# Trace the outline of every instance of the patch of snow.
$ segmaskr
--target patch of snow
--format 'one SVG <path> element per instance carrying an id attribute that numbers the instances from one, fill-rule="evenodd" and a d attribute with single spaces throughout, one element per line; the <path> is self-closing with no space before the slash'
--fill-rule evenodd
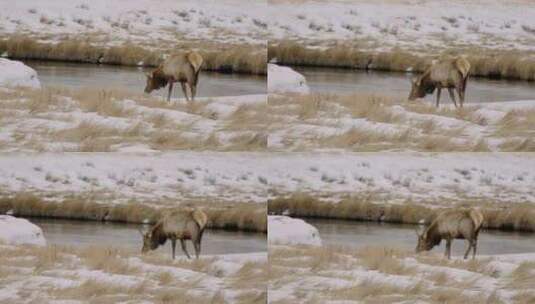
<path id="1" fill-rule="evenodd" d="M 313 226 L 300 219 L 293 218 L 286 216 L 268 216 L 268 240 L 269 244 L 290 244 L 292 245 L 301 244 L 321 246 L 322 242 L 318 230 Z"/>
<path id="2" fill-rule="evenodd" d="M 0 240 L 8 244 L 16 245 L 25 244 L 29 244 L 41 246 L 46 246 L 46 241 L 42 229 L 36 225 L 25 219 L 18 218 L 8 215 L 0 215 Z"/>
<path id="3" fill-rule="evenodd" d="M 308 94 L 310 90 L 307 84 L 304 76 L 290 68 L 269 63 L 268 66 L 268 93 L 293 93 Z"/>
<path id="4" fill-rule="evenodd" d="M 15 61 L 3 58 L 0 58 L 0 86 L 7 87 L 14 87 L 18 86 L 23 87 L 40 88 L 40 82 L 37 75 L 36 71 L 30 67 L 19 61 Z"/>

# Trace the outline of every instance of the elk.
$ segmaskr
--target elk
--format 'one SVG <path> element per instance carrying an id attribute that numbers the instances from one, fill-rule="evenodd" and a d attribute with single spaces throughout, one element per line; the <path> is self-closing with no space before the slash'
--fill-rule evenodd
<path id="1" fill-rule="evenodd" d="M 169 103 L 171 96 L 174 82 L 180 82 L 183 93 L 187 101 L 189 100 L 187 92 L 186 83 L 190 90 L 191 98 L 192 102 L 196 95 L 196 91 L 200 70 L 203 63 L 203 59 L 201 55 L 194 51 L 180 54 L 175 54 L 170 56 L 152 72 L 146 74 L 146 82 L 145 93 L 150 93 L 154 90 L 159 89 L 168 85 L 168 93 L 167 100 Z"/>
<path id="2" fill-rule="evenodd" d="M 441 88 L 447 88 L 451 98 L 456 108 L 457 105 L 453 89 L 455 89 L 459 95 L 460 105 L 462 109 L 464 102 L 467 82 L 471 66 L 467 59 L 463 57 L 456 57 L 433 62 L 433 64 L 425 70 L 423 74 L 411 80 L 412 86 L 410 94 L 408 99 L 412 101 L 416 99 L 425 97 L 425 95 L 433 93 L 435 89 L 437 90 L 436 107 L 439 107 L 441 92 Z"/>
<path id="3" fill-rule="evenodd" d="M 203 234 L 207 221 L 207 216 L 201 209 L 187 209 L 185 210 L 178 210 L 167 213 L 145 233 L 140 230 L 143 237 L 143 246 L 141 252 L 145 253 L 151 250 L 157 249 L 160 245 L 164 245 L 168 238 L 171 240 L 172 254 L 172 258 L 175 259 L 176 239 L 180 240 L 182 249 L 189 260 L 191 258 L 187 250 L 185 240 L 191 240 L 194 246 L 196 257 L 198 260 L 201 249 L 201 242 Z"/>
<path id="4" fill-rule="evenodd" d="M 484 219 L 483 215 L 478 209 L 466 209 L 464 210 L 455 210 L 445 211 L 439 214 L 435 220 L 421 233 L 416 232 L 418 236 L 418 242 L 416 248 L 416 252 L 427 251 L 440 244 L 442 239 L 446 240 L 446 246 L 445 255 L 449 260 L 451 256 L 451 243 L 453 239 L 465 239 L 469 243 L 464 256 L 466 260 L 471 249 L 473 250 L 472 258 L 475 258 L 477 247 L 477 242 L 478 234 Z"/>

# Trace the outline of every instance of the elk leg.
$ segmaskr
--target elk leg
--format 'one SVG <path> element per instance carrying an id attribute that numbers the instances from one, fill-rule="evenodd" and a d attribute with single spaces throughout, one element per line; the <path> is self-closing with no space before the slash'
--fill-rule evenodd
<path id="1" fill-rule="evenodd" d="M 190 86 L 191 94 L 192 101 L 193 101 L 196 95 L 196 84 L 194 84 Z"/>
<path id="2" fill-rule="evenodd" d="M 181 85 L 183 93 L 186 99 L 186 101 L 190 101 L 189 100 L 187 92 L 186 85 L 184 82 L 181 82 Z"/>
<path id="3" fill-rule="evenodd" d="M 170 98 L 172 93 L 173 83 L 174 82 L 170 81 L 169 82 L 168 94 L 167 101 L 170 102 Z"/>
<path id="4" fill-rule="evenodd" d="M 181 242 L 181 246 L 183 251 L 186 255 L 188 259 L 192 259 L 191 258 L 187 250 L 185 242 L 182 238 L 180 241 Z"/>
<path id="5" fill-rule="evenodd" d="M 472 248 L 472 241 L 468 240 L 467 241 L 468 246 L 467 248 L 464 255 L 464 259 L 467 259 L 469 253 Z"/>
<path id="6" fill-rule="evenodd" d="M 473 250 L 473 254 L 472 259 L 475 259 L 475 257 L 477 249 L 477 239 L 474 239 L 473 242 L 472 246 Z"/>
<path id="7" fill-rule="evenodd" d="M 175 259 L 176 239 L 172 239 L 171 241 L 172 253 L 172 257 L 173 261 Z"/>
<path id="8" fill-rule="evenodd" d="M 455 107 L 457 108 L 457 105 L 453 89 L 452 88 L 448 88 L 448 90 L 450 97 L 451 98 L 453 102 Z"/>
<path id="9" fill-rule="evenodd" d="M 449 259 L 451 258 L 451 239 L 447 239 L 446 241 L 445 256 L 446 257 Z"/>
<path id="10" fill-rule="evenodd" d="M 198 259 L 200 254 L 201 246 L 200 240 L 196 240 L 194 241 L 193 241 L 196 257 Z"/>
<path id="11" fill-rule="evenodd" d="M 439 106 L 441 92 L 441 88 L 439 87 L 437 87 L 437 92 L 436 105 L 437 109 Z"/>

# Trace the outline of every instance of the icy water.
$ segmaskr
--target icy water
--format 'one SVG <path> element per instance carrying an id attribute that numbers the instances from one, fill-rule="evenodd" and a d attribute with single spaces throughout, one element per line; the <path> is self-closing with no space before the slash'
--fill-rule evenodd
<path id="1" fill-rule="evenodd" d="M 360 70 L 338 69 L 326 68 L 292 67 L 297 71 L 305 76 L 308 84 L 313 92 L 330 93 L 372 93 L 407 98 L 411 87 L 410 80 L 415 74 L 372 71 L 368 72 Z M 468 79 L 465 104 L 501 101 L 529 100 L 527 99 L 535 100 L 535 83 L 523 81 L 493 80 L 473 77 Z M 443 90 L 441 97 L 441 104 L 452 104 L 447 90 Z M 436 98 L 436 92 L 435 94 L 426 96 L 425 100 L 434 103 Z"/>
<path id="2" fill-rule="evenodd" d="M 48 243 L 52 244 L 84 247 L 94 245 L 121 247 L 128 249 L 140 250 L 142 245 L 142 240 L 138 228 L 148 229 L 151 226 L 132 224 L 86 221 L 31 218 L 29 220 L 42 228 Z M 203 237 L 201 254 L 231 254 L 240 253 L 263 252 L 267 251 L 266 240 L 266 235 L 261 233 L 239 232 L 207 229 L 204 233 Z M 157 249 L 161 253 L 170 254 L 171 250 L 170 241 Z M 190 255 L 194 254 L 193 246 L 190 241 L 186 241 Z M 183 255 L 179 242 L 177 245 L 177 255 Z"/>
<path id="3" fill-rule="evenodd" d="M 146 79 L 145 73 L 152 70 L 154 68 L 143 68 L 122 66 L 87 64 L 58 62 L 26 61 L 25 63 L 36 70 L 43 86 L 61 86 L 73 88 L 92 87 L 111 89 L 125 89 L 141 93 L 143 93 Z M 197 91 L 197 97 L 232 96 L 254 94 L 266 94 L 267 90 L 266 77 L 234 74 L 225 74 L 212 72 L 202 71 L 200 75 Z M 182 91 L 179 84 L 176 84 L 173 89 L 173 97 L 178 98 L 183 98 Z M 154 91 L 152 95 L 167 96 L 167 88 Z"/>
<path id="4" fill-rule="evenodd" d="M 380 246 L 399 247 L 405 249 L 413 250 L 416 246 L 417 238 L 415 231 L 417 226 L 412 225 L 390 224 L 384 223 L 337 220 L 316 219 L 306 218 L 305 221 L 315 226 L 319 231 L 323 244 L 332 244 L 356 247 L 373 246 Z M 535 233 L 511 232 L 505 232 L 493 230 L 481 230 L 478 242 L 478 254 L 486 255 L 495 254 L 505 254 L 526 253 L 535 252 Z M 462 240 L 454 240 L 452 246 L 452 255 L 463 255 L 466 247 L 466 241 Z M 432 251 L 438 253 L 443 254 L 445 249 L 445 242 L 442 242 L 440 246 L 434 248 Z"/>

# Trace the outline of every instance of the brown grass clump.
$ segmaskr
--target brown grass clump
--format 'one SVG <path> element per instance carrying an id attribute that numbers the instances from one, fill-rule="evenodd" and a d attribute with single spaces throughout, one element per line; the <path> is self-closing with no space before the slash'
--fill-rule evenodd
<path id="1" fill-rule="evenodd" d="M 359 263 L 360 263 L 370 270 L 374 270 L 389 274 L 402 275 L 411 275 L 416 273 L 416 268 L 412 267 L 406 266 L 401 259 L 402 258 L 408 255 L 409 253 L 394 249 L 383 247 L 367 247 L 357 251 L 356 257 L 359 257 Z"/>
<path id="2" fill-rule="evenodd" d="M 125 256 L 119 250 L 112 248 L 96 246 L 92 246 L 84 249 L 80 251 L 79 255 L 83 260 L 91 269 L 95 269 L 104 271 L 109 273 L 120 274 L 130 274 L 135 273 L 138 271 L 129 265 L 127 261 L 123 257 Z"/>

